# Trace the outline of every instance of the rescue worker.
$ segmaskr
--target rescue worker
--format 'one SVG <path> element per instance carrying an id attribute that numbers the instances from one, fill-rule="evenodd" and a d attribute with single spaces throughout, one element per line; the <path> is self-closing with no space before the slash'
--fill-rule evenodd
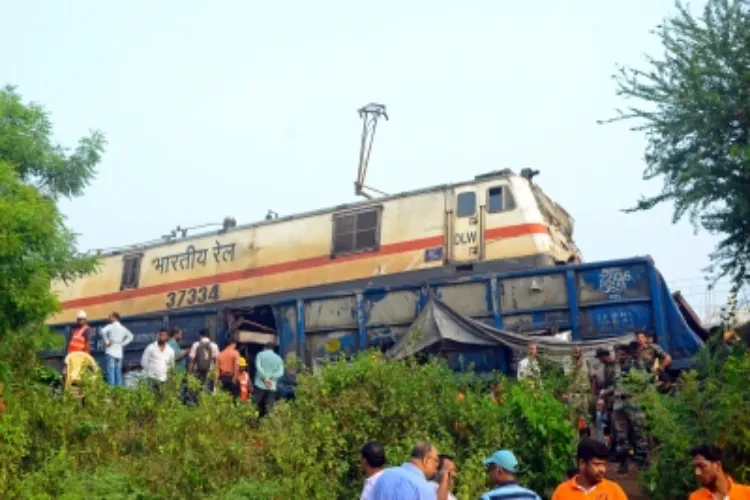
<path id="1" fill-rule="evenodd" d="M 239 389 L 239 397 L 240 401 L 245 402 L 249 401 L 249 395 L 252 390 L 252 387 L 250 383 L 250 377 L 248 371 L 247 372 L 248 364 L 246 358 L 240 356 L 239 364 L 239 368 L 240 372 L 237 378 Z"/>
<path id="2" fill-rule="evenodd" d="M 643 360 L 643 364 L 646 366 L 648 371 L 652 373 L 658 378 L 660 374 L 664 372 L 672 362 L 671 356 L 663 350 L 659 344 L 653 341 L 653 337 L 649 340 L 649 335 L 644 331 L 636 331 L 636 341 L 639 347 L 639 352 L 638 356 Z"/>
<path id="3" fill-rule="evenodd" d="M 629 456 L 632 448 L 634 459 L 639 468 L 647 467 L 648 449 L 648 439 L 645 432 L 646 420 L 644 411 L 633 399 L 633 394 L 625 385 L 626 376 L 632 371 L 641 370 L 637 363 L 643 360 L 631 358 L 630 346 L 619 345 L 617 349 L 619 368 L 615 385 L 612 420 L 615 433 L 616 456 L 619 463 L 618 473 L 627 473 Z"/>
<path id="4" fill-rule="evenodd" d="M 607 444 L 605 437 L 605 430 L 609 425 L 609 415 L 606 410 L 606 405 L 604 399 L 599 399 L 596 404 L 595 427 L 595 439 L 602 443 Z"/>
<path id="5" fill-rule="evenodd" d="M 596 357 L 600 365 L 593 375 L 594 393 L 601 395 L 601 392 L 606 390 L 613 386 L 616 376 L 617 367 L 610 351 L 605 348 L 599 348 L 596 352 Z"/>
<path id="6" fill-rule="evenodd" d="M 67 354 L 64 361 L 65 367 L 64 389 L 70 390 L 76 397 L 81 398 L 82 396 L 80 385 L 83 378 L 83 374 L 88 370 L 92 373 L 99 373 L 100 369 L 93 357 L 88 352 L 82 351 L 75 351 Z"/>
<path id="7" fill-rule="evenodd" d="M 607 422 L 611 425 L 608 426 L 612 455 L 615 456 L 614 440 L 611 426 L 614 398 L 614 393 L 617 371 L 617 365 L 610 351 L 605 348 L 599 348 L 596 352 L 596 356 L 600 364 L 594 376 L 594 391 L 603 402 L 603 406 L 599 420 L 602 422 Z"/>
<path id="8" fill-rule="evenodd" d="M 578 345 L 572 348 L 571 357 L 571 362 L 564 365 L 567 373 L 565 374 L 571 379 L 570 392 L 567 398 L 571 407 L 572 419 L 581 436 L 588 435 L 587 431 L 590 424 L 590 407 L 592 396 L 592 386 L 589 365 L 587 361 L 583 359 L 581 348 Z"/>
<path id="9" fill-rule="evenodd" d="M 76 320 L 76 327 L 74 327 L 67 349 L 67 353 L 80 352 L 85 352 L 90 353 L 91 351 L 89 336 L 90 327 L 87 322 L 87 315 L 85 311 L 82 310 L 77 313 Z"/>
<path id="10" fill-rule="evenodd" d="M 652 369 L 646 356 L 643 355 L 643 350 L 640 343 L 636 341 L 632 341 L 626 346 L 627 356 L 626 364 L 628 371 L 632 369 L 647 375 L 652 373 Z"/>
<path id="11" fill-rule="evenodd" d="M 522 359 L 518 364 L 517 375 L 518 381 L 527 380 L 533 383 L 540 383 L 541 379 L 541 373 L 538 358 L 538 350 L 536 344 L 529 344 L 527 352 L 527 356 Z"/>

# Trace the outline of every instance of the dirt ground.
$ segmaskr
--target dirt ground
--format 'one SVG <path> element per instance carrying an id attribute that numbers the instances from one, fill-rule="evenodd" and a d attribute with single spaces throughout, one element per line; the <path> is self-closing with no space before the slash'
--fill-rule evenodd
<path id="1" fill-rule="evenodd" d="M 629 500 L 649 500 L 649 498 L 641 489 L 638 482 L 638 472 L 636 468 L 632 467 L 627 475 L 619 474 L 617 471 L 617 464 L 610 463 L 609 466 L 607 475 L 608 479 L 617 482 L 623 489 L 627 495 Z"/>

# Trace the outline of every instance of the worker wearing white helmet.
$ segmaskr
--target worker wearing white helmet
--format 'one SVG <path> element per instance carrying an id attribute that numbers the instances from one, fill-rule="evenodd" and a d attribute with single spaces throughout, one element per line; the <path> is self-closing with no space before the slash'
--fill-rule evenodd
<path id="1" fill-rule="evenodd" d="M 91 352 L 89 336 L 89 332 L 90 328 L 87 322 L 87 315 L 85 311 L 81 310 L 76 314 L 76 327 L 74 327 L 67 350 L 68 353 L 77 352 Z"/>

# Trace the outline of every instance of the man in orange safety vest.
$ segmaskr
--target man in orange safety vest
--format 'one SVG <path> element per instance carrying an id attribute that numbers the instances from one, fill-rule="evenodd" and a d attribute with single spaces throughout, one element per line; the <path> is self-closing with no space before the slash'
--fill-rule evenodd
<path id="1" fill-rule="evenodd" d="M 85 311 L 79 311 L 76 318 L 77 325 L 73 330 L 67 349 L 67 353 L 80 352 L 85 352 L 90 353 L 91 351 L 89 336 L 89 332 L 90 328 L 87 322 L 87 315 Z"/>
<path id="2" fill-rule="evenodd" d="M 248 401 L 250 392 L 252 389 L 250 382 L 250 377 L 247 370 L 248 365 L 247 361 L 244 357 L 240 357 L 239 364 L 239 368 L 240 372 L 238 376 L 238 381 L 240 397 L 240 401 L 246 402 Z"/>

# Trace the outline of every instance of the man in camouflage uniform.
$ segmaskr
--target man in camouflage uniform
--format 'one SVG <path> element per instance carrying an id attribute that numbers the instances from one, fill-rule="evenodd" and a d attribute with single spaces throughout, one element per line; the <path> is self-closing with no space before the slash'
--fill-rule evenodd
<path id="1" fill-rule="evenodd" d="M 629 346 L 621 345 L 617 346 L 618 373 L 614 391 L 613 414 L 613 424 L 615 433 L 616 451 L 620 473 L 626 473 L 628 469 L 628 459 L 632 448 L 634 461 L 643 469 L 647 464 L 648 450 L 648 442 L 645 430 L 646 423 L 645 412 L 633 399 L 633 394 L 625 385 L 625 378 L 632 371 L 647 372 L 645 363 L 638 355 L 639 344 L 633 343 Z"/>
<path id="2" fill-rule="evenodd" d="M 671 356 L 664 351 L 657 343 L 653 342 L 653 337 L 651 337 L 644 331 L 636 331 L 636 341 L 638 345 L 638 352 L 637 357 L 649 373 L 653 373 L 657 379 L 661 375 L 672 362 Z"/>
<path id="3" fill-rule="evenodd" d="M 604 348 L 599 348 L 596 352 L 596 356 L 599 362 L 597 369 L 594 376 L 594 393 L 597 394 L 599 399 L 603 400 L 605 409 L 604 413 L 606 418 L 602 419 L 609 424 L 610 447 L 613 454 L 615 449 L 615 442 L 613 429 L 611 426 L 613 409 L 615 385 L 618 366 L 609 350 Z"/>
<path id="4" fill-rule="evenodd" d="M 592 387 L 590 371 L 588 362 L 582 356 L 581 348 L 577 346 L 573 348 L 570 361 L 564 365 L 566 374 L 570 379 L 571 384 L 569 397 L 569 401 L 572 412 L 572 419 L 574 424 L 582 436 L 588 435 L 587 431 L 590 425 L 590 406 L 592 398 Z"/>
<path id="5" fill-rule="evenodd" d="M 617 365 L 614 360 L 610 351 L 604 348 L 599 348 L 596 352 L 596 357 L 600 363 L 600 368 L 595 372 L 594 379 L 594 391 L 601 398 L 605 399 L 607 408 L 611 408 L 613 400 L 613 393 L 617 370 Z"/>

